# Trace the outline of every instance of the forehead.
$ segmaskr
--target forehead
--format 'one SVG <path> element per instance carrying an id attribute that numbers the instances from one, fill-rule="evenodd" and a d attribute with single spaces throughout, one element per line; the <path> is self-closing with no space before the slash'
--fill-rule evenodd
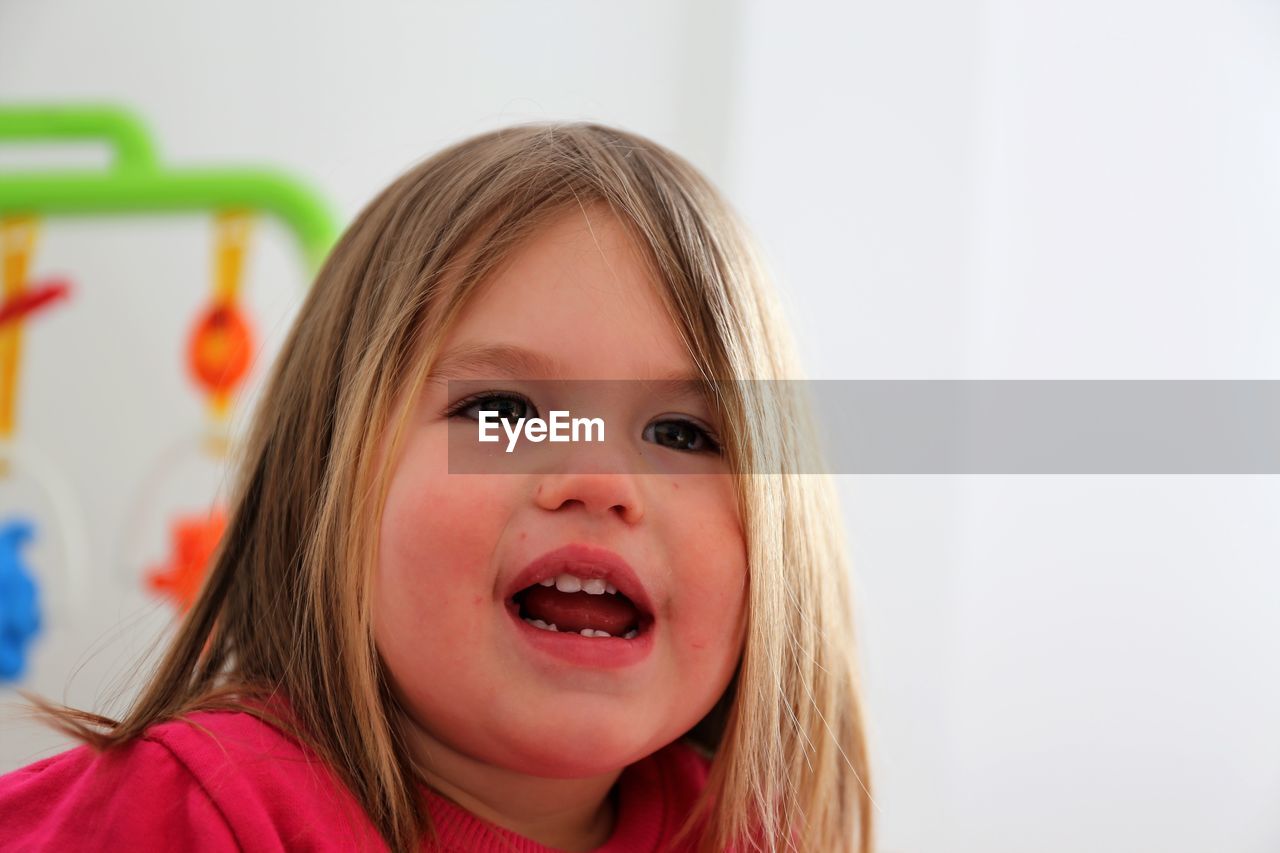
<path id="1" fill-rule="evenodd" d="M 693 374 L 693 364 L 663 297 L 664 286 L 626 227 L 608 209 L 596 206 L 583 209 L 575 208 L 550 222 L 517 248 L 492 277 L 478 286 L 445 336 L 439 351 L 440 362 L 480 347 L 507 347 L 526 350 L 545 357 L 556 370 L 558 379 L 618 379 L 662 377 Z"/>

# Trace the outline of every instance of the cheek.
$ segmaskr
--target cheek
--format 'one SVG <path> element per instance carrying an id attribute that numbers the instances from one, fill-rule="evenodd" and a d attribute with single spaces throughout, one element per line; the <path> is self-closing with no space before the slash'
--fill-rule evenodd
<path id="1" fill-rule="evenodd" d="M 388 495 L 381 526 L 381 566 L 389 572 L 388 580 L 405 579 L 402 572 L 412 576 L 427 575 L 442 580 L 458 580 L 470 576 L 475 580 L 481 573 L 465 571 L 468 565 L 486 545 L 492 550 L 498 503 L 495 493 L 465 483 L 444 488 L 442 481 L 428 478 L 417 482 L 409 480 L 394 485 Z"/>
<path id="2" fill-rule="evenodd" d="M 670 549 L 677 571 L 673 581 L 682 592 L 672 600 L 672 618 L 683 626 L 685 647 L 707 665 L 723 666 L 726 660 L 736 661 L 741 644 L 748 575 L 745 543 L 729 478 L 720 476 L 674 479 L 669 487 L 672 492 L 672 516 L 669 520 Z"/>
<path id="3" fill-rule="evenodd" d="M 475 609 L 490 604 L 494 548 L 510 509 L 503 495 L 512 490 L 512 483 L 494 482 L 503 478 L 474 475 L 448 475 L 433 446 L 425 442 L 408 448 L 391 482 L 382 516 L 374 595 L 377 609 L 374 628 L 381 642 L 418 642 L 448 634 L 454 643 L 480 623 L 472 615 Z"/>

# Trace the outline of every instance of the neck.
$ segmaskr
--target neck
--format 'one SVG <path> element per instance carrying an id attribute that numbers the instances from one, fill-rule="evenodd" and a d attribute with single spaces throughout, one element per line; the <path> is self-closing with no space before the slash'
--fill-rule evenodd
<path id="1" fill-rule="evenodd" d="M 413 757 L 426 782 L 438 792 L 480 818 L 543 845 L 572 853 L 584 853 L 605 844 L 612 832 L 616 819 L 614 803 L 609 795 L 621 771 L 595 777 L 566 779 L 528 775 L 480 761 L 449 747 L 410 722 L 408 734 Z"/>

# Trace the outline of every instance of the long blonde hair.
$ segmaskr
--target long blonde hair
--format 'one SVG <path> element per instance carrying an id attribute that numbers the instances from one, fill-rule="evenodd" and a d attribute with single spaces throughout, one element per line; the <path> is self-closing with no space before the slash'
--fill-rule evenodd
<path id="1" fill-rule="evenodd" d="M 409 403 L 395 404 L 425 376 L 436 346 L 472 290 L 527 237 L 555 216 L 588 203 L 606 204 L 645 249 L 696 366 L 710 380 L 787 380 L 799 375 L 779 307 L 750 237 L 716 189 L 686 160 L 642 136 L 593 123 L 535 123 L 488 132 L 453 145 L 417 165 L 380 193 L 348 228 L 323 266 L 275 365 L 241 451 L 228 526 L 203 587 L 155 672 L 122 721 L 38 701 L 59 728 L 103 749 L 131 741 L 153 724 L 199 710 L 236 708 L 263 716 L 301 737 L 331 765 L 393 850 L 414 850 L 430 827 L 400 727 L 400 714 L 374 648 L 369 584 L 377 548 L 376 531 L 391 472 L 377 461 L 377 438 L 394 427 L 393 459 Z M 870 788 L 844 545 L 833 491 L 827 479 L 802 473 L 807 411 L 773 383 L 726 381 L 715 385 L 737 489 L 749 564 L 748 631 L 738 670 L 720 702 L 687 737 L 713 756 L 709 782 L 685 831 L 703 825 L 701 849 L 871 850 Z M 289 720 L 268 717 L 257 700 L 278 692 L 288 699 Z"/>

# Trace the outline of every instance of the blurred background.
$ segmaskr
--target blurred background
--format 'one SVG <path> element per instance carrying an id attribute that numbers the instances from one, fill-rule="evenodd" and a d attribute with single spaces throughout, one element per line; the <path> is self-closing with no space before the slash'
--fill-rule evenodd
<path id="1" fill-rule="evenodd" d="M 1280 366 L 1280 4 L 1271 0 L 1082 0 L 1070 4 L 1013 0 L 904 0 L 898 3 L 616 2 L 162 2 L 158 0 L 0 0 L 0 106 L 99 102 L 127 107 L 149 126 L 164 167 L 269 167 L 287 173 L 322 199 L 340 226 L 397 174 L 450 141 L 529 119 L 595 119 L 643 133 L 685 155 L 718 184 L 755 231 L 778 280 L 814 379 L 1277 379 Z M 1280 851 L 1280 483 L 1276 477 L 910 477 L 840 477 L 854 562 L 883 851 Z M 16 686 L 97 710 L 119 710 L 133 693 L 128 668 L 162 636 L 176 609 L 143 579 L 180 548 L 172 519 L 184 491 L 216 487 L 218 474 L 202 444 L 209 400 L 185 373 L 192 323 L 211 301 L 215 251 L 212 215 L 45 218 L 30 260 L 31 280 L 68 279 L 72 293 L 24 322 L 15 443 L 31 449 L 0 499 L 24 506 L 42 533 L 26 552 L 47 605 L 21 675 L 0 684 L 0 703 L 17 700 Z M 270 359 L 309 283 L 306 259 L 292 230 L 263 218 L 245 256 L 240 301 Z M 107 168 L 105 145 L 0 145 L 0 170 Z M 0 724 L 0 773 L 50 754 L 65 744 L 48 730 L 6 716 Z M 262 363 L 247 375 L 243 402 L 253 404 Z M 80 547 L 82 576 L 57 568 Z"/>

